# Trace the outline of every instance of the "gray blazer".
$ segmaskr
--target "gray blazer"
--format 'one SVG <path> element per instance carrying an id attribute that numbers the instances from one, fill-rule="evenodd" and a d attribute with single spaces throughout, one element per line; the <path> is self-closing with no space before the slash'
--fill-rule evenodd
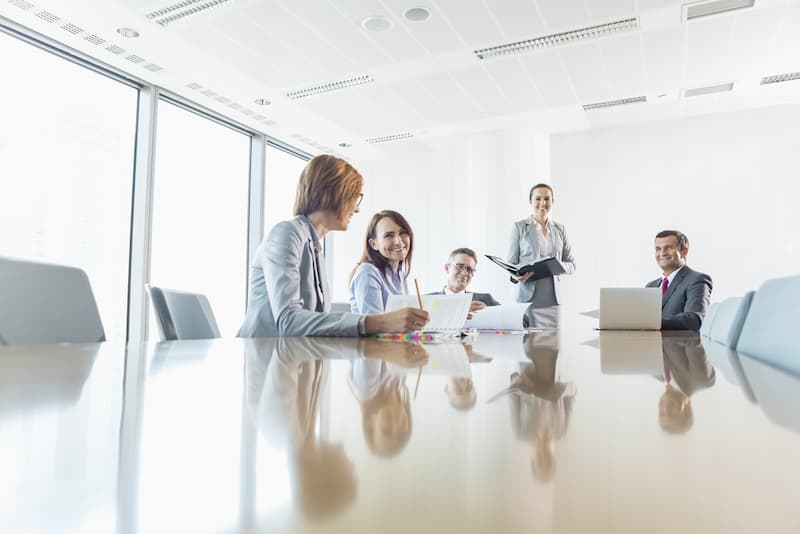
<path id="1" fill-rule="evenodd" d="M 358 336 L 361 322 L 365 316 L 348 313 L 330 313 L 331 300 L 326 278 L 324 256 L 316 251 L 321 249 L 316 233 L 305 216 L 300 215 L 276 225 L 259 247 L 250 269 L 247 315 L 238 333 L 240 337 L 309 336 Z"/>
<path id="2" fill-rule="evenodd" d="M 467 291 L 465 292 L 472 295 L 472 301 L 478 301 L 482 302 L 487 306 L 495 306 L 500 305 L 500 302 L 495 299 L 491 294 L 487 293 L 476 293 Z M 443 288 L 442 290 L 432 293 L 428 294 L 433 295 L 445 294 L 445 289 Z"/>
<path id="3" fill-rule="evenodd" d="M 541 258 L 532 235 L 531 236 L 532 215 L 525 219 L 515 222 L 511 234 L 507 258 L 509 263 L 516 264 L 534 261 Z M 562 263 L 566 274 L 571 274 L 575 272 L 575 261 L 573 253 L 567 239 L 564 226 L 558 222 L 550 221 L 554 229 L 553 235 L 554 243 L 554 257 Z M 535 289 L 536 281 L 529 281 L 516 284 L 516 302 L 531 302 Z M 556 302 L 559 302 L 558 296 L 559 276 L 554 276 L 554 285 Z"/>
<path id="4" fill-rule="evenodd" d="M 662 330 L 699 330 L 709 305 L 712 288 L 712 280 L 709 275 L 692 270 L 685 264 L 676 275 L 662 299 Z M 659 278 L 648 283 L 645 287 L 660 287 L 662 278 Z"/>

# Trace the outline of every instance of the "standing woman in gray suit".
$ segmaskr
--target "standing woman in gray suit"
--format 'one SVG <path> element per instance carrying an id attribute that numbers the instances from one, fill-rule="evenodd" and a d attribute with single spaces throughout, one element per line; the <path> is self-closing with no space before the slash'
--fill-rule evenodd
<path id="1" fill-rule="evenodd" d="M 508 256 L 508 263 L 515 264 L 534 262 L 545 257 L 554 257 L 561 262 L 567 275 L 575 272 L 575 261 L 563 225 L 551 220 L 549 216 L 554 202 L 553 188 L 546 184 L 537 184 L 532 187 L 529 194 L 529 200 L 533 213 L 525 219 L 515 222 L 511 234 Z M 529 327 L 534 328 L 557 329 L 559 324 L 558 276 L 545 278 L 534 281 L 529 279 L 533 273 L 527 273 L 520 277 L 512 275 L 510 280 L 517 285 L 516 292 L 516 302 L 530 303 L 525 318 Z"/>
<path id="2" fill-rule="evenodd" d="M 328 155 L 321 155 L 312 159 L 303 170 L 299 179 L 294 209 L 295 217 L 277 224 L 260 245 L 250 269 L 247 315 L 238 335 L 243 337 L 308 336 L 356 336 L 384 332 L 407 332 L 420 329 L 429 321 L 427 312 L 413 308 L 406 308 L 390 313 L 370 315 L 331 312 L 331 295 L 328 287 L 321 241 L 329 231 L 346 231 L 353 215 L 358 212 L 362 196 L 363 179 L 359 172 L 344 160 Z"/>

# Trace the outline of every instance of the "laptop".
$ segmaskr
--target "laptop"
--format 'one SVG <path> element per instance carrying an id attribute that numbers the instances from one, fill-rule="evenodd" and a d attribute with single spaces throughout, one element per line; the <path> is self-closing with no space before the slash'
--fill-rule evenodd
<path id="1" fill-rule="evenodd" d="M 661 330 L 661 288 L 600 288 L 599 330 Z"/>

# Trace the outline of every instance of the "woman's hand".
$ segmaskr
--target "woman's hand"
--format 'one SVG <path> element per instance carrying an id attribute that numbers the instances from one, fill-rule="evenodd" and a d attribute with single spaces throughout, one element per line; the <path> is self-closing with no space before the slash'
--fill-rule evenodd
<path id="1" fill-rule="evenodd" d="M 420 330 L 429 322 L 429 313 L 421 309 L 407 307 L 399 310 L 378 315 L 367 315 L 365 322 L 365 329 L 367 334 L 400 332 L 408 332 Z"/>
<path id="2" fill-rule="evenodd" d="M 521 276 L 517 276 L 512 274 L 511 277 L 515 280 L 519 282 L 525 282 L 533 275 L 532 271 Z"/>

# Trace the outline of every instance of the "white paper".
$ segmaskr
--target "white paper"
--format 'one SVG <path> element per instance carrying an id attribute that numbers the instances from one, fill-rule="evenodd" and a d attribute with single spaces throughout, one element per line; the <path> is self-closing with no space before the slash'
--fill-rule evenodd
<path id="1" fill-rule="evenodd" d="M 422 295 L 423 308 L 429 313 L 430 321 L 425 327 L 425 331 L 436 331 L 461 330 L 464 326 L 471 302 L 471 295 L 466 293 L 451 295 Z M 406 307 L 419 308 L 419 303 L 416 295 L 389 295 L 386 307 L 386 312 L 394 311 Z"/>
<path id="2" fill-rule="evenodd" d="M 427 375 L 440 375 L 458 378 L 472 378 L 470 363 L 464 345 L 458 342 L 451 343 L 427 344 L 423 345 L 428 355 L 428 360 L 426 365 L 422 369 L 422 374 Z M 416 368 L 398 368 L 397 373 L 415 374 L 420 371 Z M 387 369 L 394 364 L 387 363 Z"/>
<path id="3" fill-rule="evenodd" d="M 525 303 L 510 304 L 495 306 L 488 306 L 476 312 L 473 312 L 473 318 L 466 322 L 465 328 L 475 328 L 479 330 L 493 330 L 497 331 L 510 330 L 524 330 L 523 319 L 529 304 Z"/>

